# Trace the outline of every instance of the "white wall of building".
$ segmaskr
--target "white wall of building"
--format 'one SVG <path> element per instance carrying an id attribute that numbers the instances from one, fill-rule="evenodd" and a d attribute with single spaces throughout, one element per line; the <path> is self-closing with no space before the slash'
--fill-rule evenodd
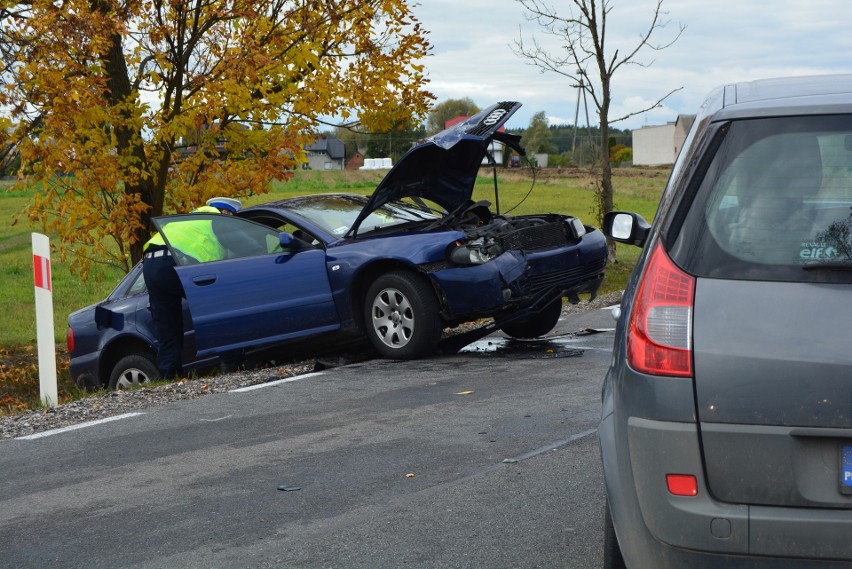
<path id="1" fill-rule="evenodd" d="M 664 125 L 643 127 L 632 131 L 633 159 L 633 165 L 664 165 L 673 164 L 676 158 L 675 137 L 676 123 L 669 123 Z"/>
<path id="2" fill-rule="evenodd" d="M 340 170 L 344 169 L 344 160 L 337 160 L 330 158 L 327 154 L 321 153 L 312 153 L 308 155 L 308 160 L 307 165 L 310 170 Z"/>

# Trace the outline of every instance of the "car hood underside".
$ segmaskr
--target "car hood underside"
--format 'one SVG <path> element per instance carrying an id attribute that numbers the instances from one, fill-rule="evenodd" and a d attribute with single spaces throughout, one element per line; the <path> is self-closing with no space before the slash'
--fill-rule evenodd
<path id="1" fill-rule="evenodd" d="M 493 139 L 503 143 L 520 153 L 525 153 L 519 144 L 520 137 L 498 130 L 522 105 L 518 102 L 500 102 L 415 145 L 400 160 L 388 173 L 371 196 L 350 230 L 349 236 L 356 235 L 361 222 L 371 213 L 386 203 L 408 197 L 428 199 L 451 212 L 470 201 L 479 168 Z"/>

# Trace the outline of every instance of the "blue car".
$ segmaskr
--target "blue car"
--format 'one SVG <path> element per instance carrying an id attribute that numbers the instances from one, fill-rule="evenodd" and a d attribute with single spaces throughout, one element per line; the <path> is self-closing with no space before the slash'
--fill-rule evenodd
<path id="1" fill-rule="evenodd" d="M 217 354 L 239 350 L 247 352 L 341 331 L 366 337 L 381 356 L 394 359 L 426 358 L 440 347 L 443 330 L 475 319 L 494 318 L 489 329 L 500 329 L 511 337 L 529 338 L 547 334 L 557 323 L 564 297 L 576 303 L 579 294 L 595 294 L 602 281 L 607 260 L 606 238 L 597 230 L 582 224 L 578 218 L 560 214 L 514 216 L 493 212 L 489 203 L 471 201 L 476 175 L 494 139 L 520 152 L 519 137 L 498 130 L 521 104 L 504 101 L 414 146 L 388 173 L 370 197 L 351 194 L 309 195 L 245 208 L 236 216 L 189 214 L 158 217 L 153 222 L 168 244 L 171 230 L 187 221 L 209 220 L 226 253 L 222 259 L 201 263 L 170 246 L 186 295 L 185 370 L 215 364 Z M 155 345 L 144 282 L 139 265 L 132 270 L 106 300 L 69 316 L 69 349 L 72 375 L 80 386 L 122 387 L 156 378 Z"/>

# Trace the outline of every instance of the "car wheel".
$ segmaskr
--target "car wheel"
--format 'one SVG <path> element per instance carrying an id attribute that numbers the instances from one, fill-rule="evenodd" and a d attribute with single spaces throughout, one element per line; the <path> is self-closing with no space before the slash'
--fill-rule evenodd
<path id="1" fill-rule="evenodd" d="M 604 556 L 603 569 L 627 569 L 625 565 L 612 521 L 608 501 L 605 505 L 605 517 Z"/>
<path id="2" fill-rule="evenodd" d="M 549 304 L 541 311 L 529 317 L 513 321 L 500 328 L 508 335 L 515 338 L 534 338 L 542 336 L 551 331 L 556 325 L 560 317 L 562 310 L 562 299 L 558 298 Z"/>
<path id="3" fill-rule="evenodd" d="M 365 328 L 370 341 L 383 357 L 394 359 L 412 359 L 428 355 L 434 351 L 440 338 L 443 326 L 436 297 L 429 283 L 421 277 L 412 273 L 397 271 L 388 273 L 378 278 L 369 288 L 365 302 Z"/>
<path id="4" fill-rule="evenodd" d="M 142 385 L 154 380 L 160 379 L 160 373 L 154 361 L 142 354 L 131 354 L 120 359 L 113 368 L 110 375 L 109 384 L 109 389 L 124 389 L 137 386 Z"/>

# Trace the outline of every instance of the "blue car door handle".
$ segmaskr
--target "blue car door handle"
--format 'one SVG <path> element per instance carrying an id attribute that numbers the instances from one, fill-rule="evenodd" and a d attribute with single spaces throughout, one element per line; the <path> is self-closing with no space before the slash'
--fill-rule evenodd
<path id="1" fill-rule="evenodd" d="M 213 284 L 216 280 L 216 275 L 200 275 L 192 278 L 193 283 L 198 286 L 207 286 Z"/>

